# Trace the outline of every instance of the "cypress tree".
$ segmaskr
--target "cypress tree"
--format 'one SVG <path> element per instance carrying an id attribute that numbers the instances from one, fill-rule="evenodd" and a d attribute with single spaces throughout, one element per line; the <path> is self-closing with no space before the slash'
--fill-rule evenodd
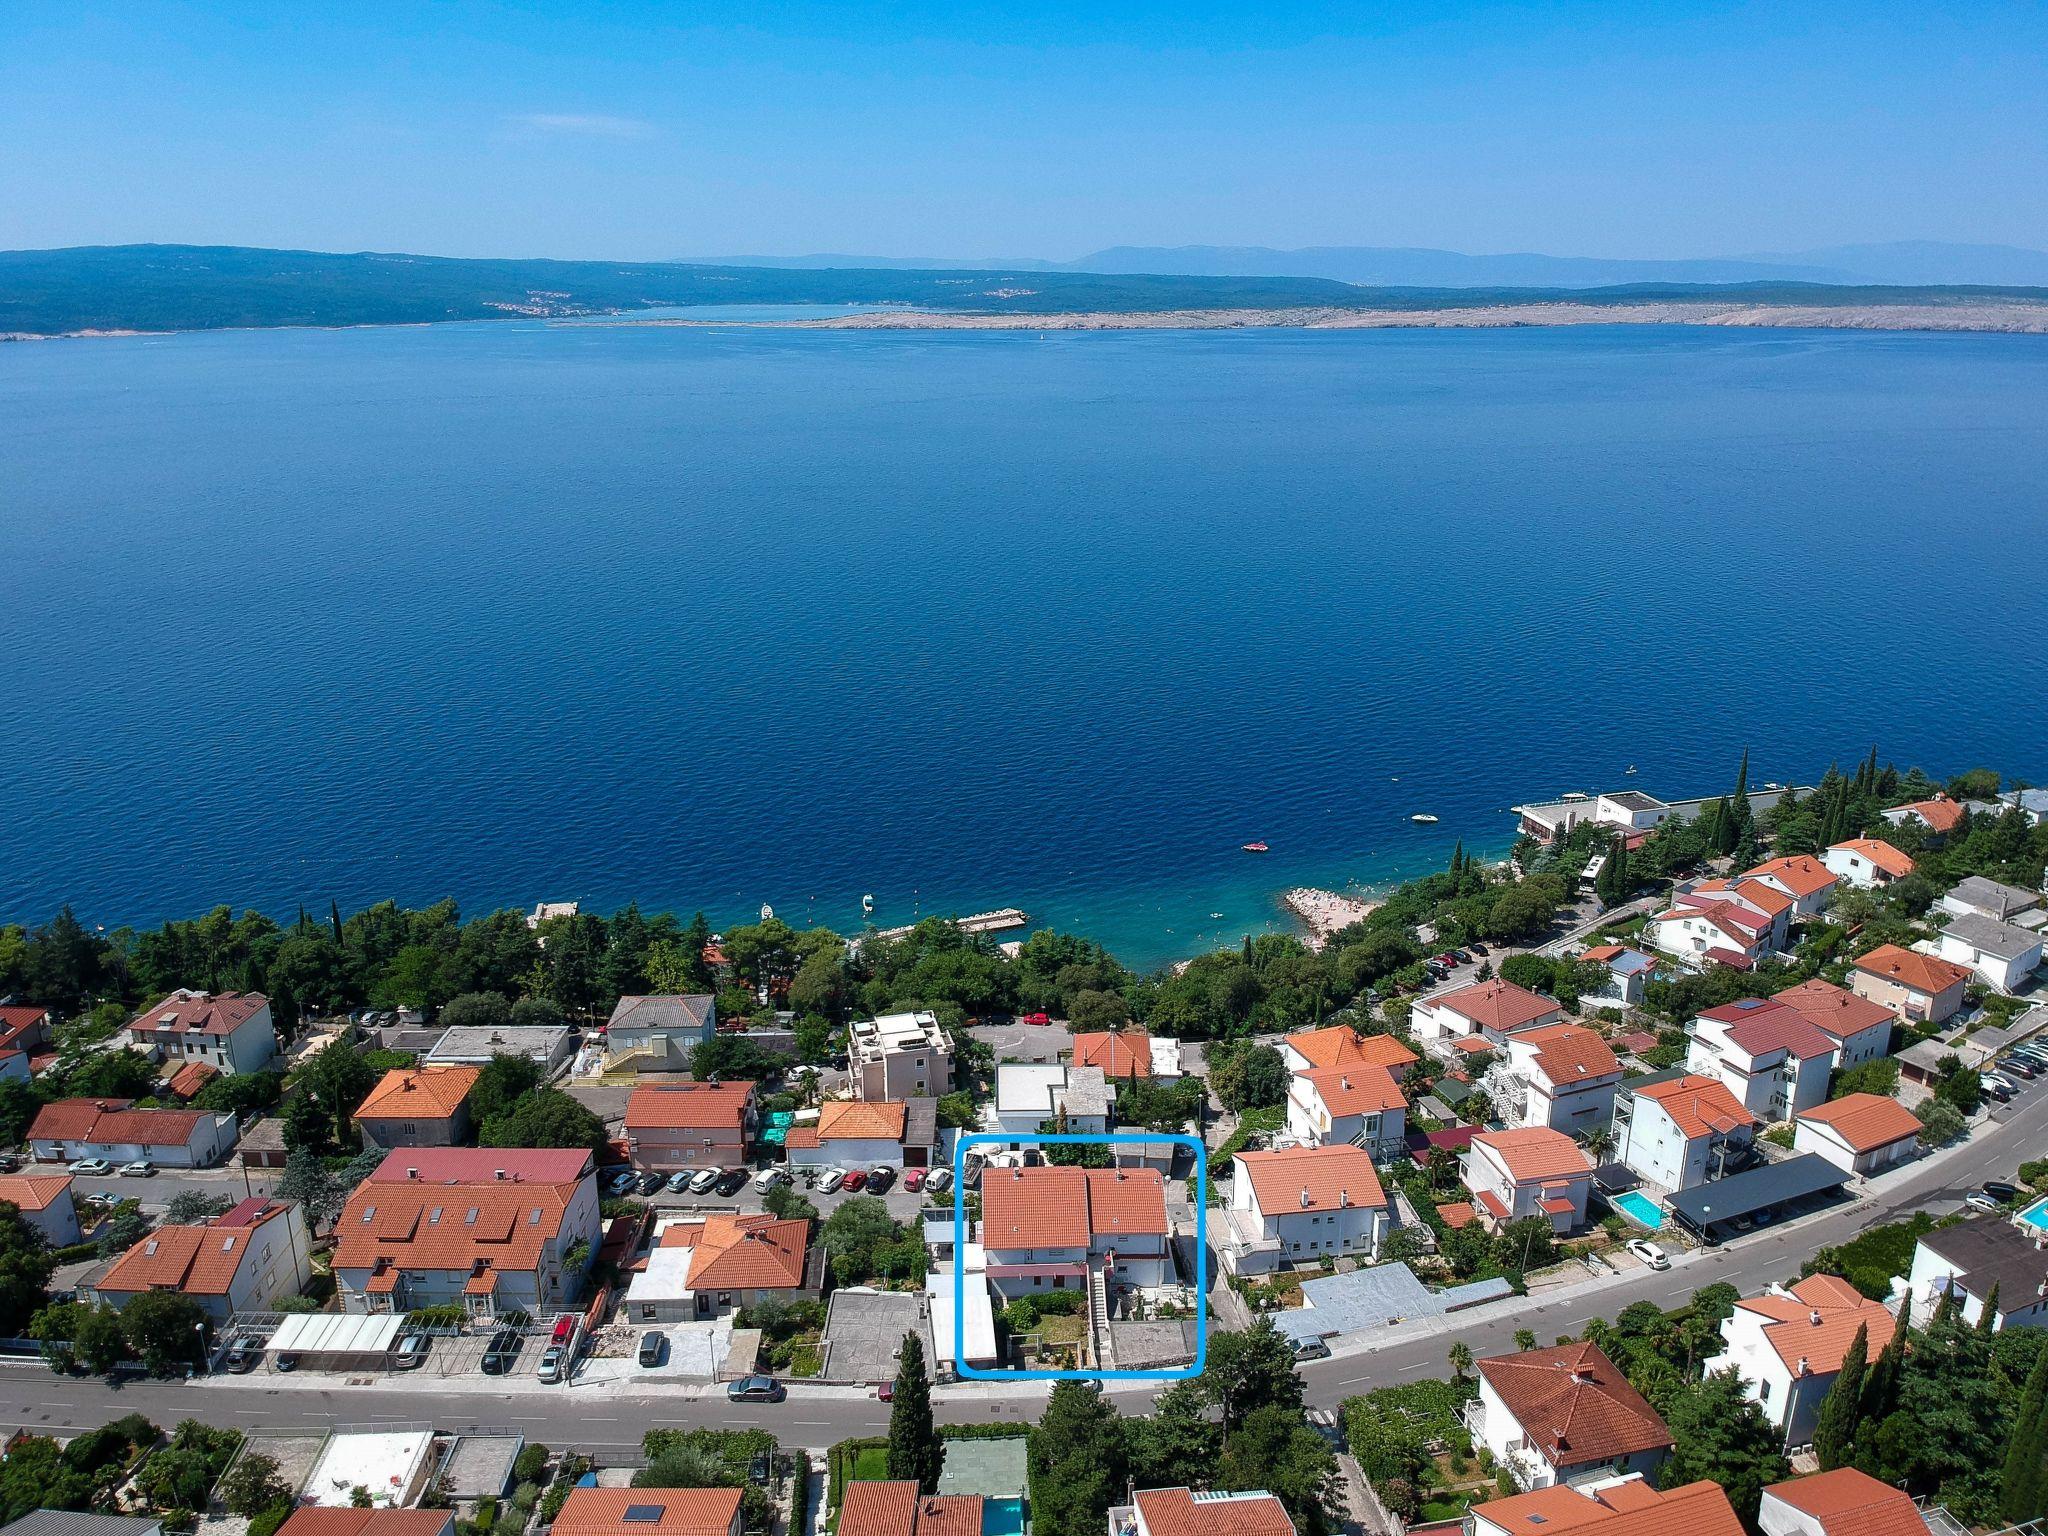
<path id="1" fill-rule="evenodd" d="M 1988 1344 L 1992 1338 L 1998 1316 L 1999 1290 L 1998 1285 L 1995 1281 L 1984 1303 L 1976 1328 L 1977 1337 Z"/>
<path id="2" fill-rule="evenodd" d="M 331 900 L 330 905 L 330 920 L 333 938 L 338 946 L 342 944 L 343 938 L 342 922 L 338 909 L 338 902 Z"/>
<path id="3" fill-rule="evenodd" d="M 1858 1436 L 1865 1424 L 1873 1428 L 1891 1414 L 1896 1407 L 1902 1369 L 1906 1327 L 1897 1327 L 1873 1366 L 1866 1374 L 1857 1412 Z"/>
<path id="4" fill-rule="evenodd" d="M 2048 1484 L 2043 1468 L 2048 1465 L 2048 1349 L 2038 1352 L 2035 1363 L 2026 1380 L 2008 1444 L 2000 1485 L 2000 1514 L 2009 1525 L 2035 1519 L 2044 1509 L 2044 1484 Z"/>
<path id="5" fill-rule="evenodd" d="M 1822 1405 L 1813 1435 L 1813 1444 L 1821 1471 L 1834 1470 L 1849 1463 L 1859 1414 L 1860 1398 L 1868 1363 L 1868 1326 L 1859 1326 L 1842 1366 Z"/>
<path id="6" fill-rule="evenodd" d="M 921 1340 L 914 1334 L 906 1334 L 899 1356 L 899 1367 L 894 1384 L 887 1447 L 888 1476 L 892 1479 L 917 1481 L 921 1494 L 935 1493 L 944 1459 L 944 1447 L 935 1428 Z"/>

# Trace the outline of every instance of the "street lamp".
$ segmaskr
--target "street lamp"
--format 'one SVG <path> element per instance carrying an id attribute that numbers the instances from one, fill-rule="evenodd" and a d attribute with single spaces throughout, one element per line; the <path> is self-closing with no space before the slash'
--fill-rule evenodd
<path id="1" fill-rule="evenodd" d="M 211 1374 L 205 1342 L 206 1325 L 203 1321 L 195 1325 L 195 1334 L 198 1340 L 201 1375 Z"/>

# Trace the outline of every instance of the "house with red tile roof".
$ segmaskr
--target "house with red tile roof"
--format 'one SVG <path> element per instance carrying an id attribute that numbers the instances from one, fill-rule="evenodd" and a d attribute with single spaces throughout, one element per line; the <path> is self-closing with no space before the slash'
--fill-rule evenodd
<path id="1" fill-rule="evenodd" d="M 1313 1068 L 1293 1074 L 1288 1089 L 1287 1118 L 1288 1133 L 1297 1140 L 1314 1145 L 1347 1144 L 1361 1146 L 1381 1156 L 1404 1142 L 1407 1101 L 1398 1083 L 1385 1067 L 1367 1064 Z"/>
<path id="2" fill-rule="evenodd" d="M 1773 994 L 1774 1001 L 1794 1009 L 1836 1043 L 1836 1070 L 1842 1070 L 1888 1054 L 1896 1015 L 1888 1008 L 1817 977 Z"/>
<path id="3" fill-rule="evenodd" d="M 634 1168 L 669 1173 L 677 1170 L 744 1165 L 758 1125 L 758 1083 L 664 1082 L 639 1086 L 629 1098 L 624 1119 L 626 1148 Z"/>
<path id="4" fill-rule="evenodd" d="M 132 1099 L 63 1099 L 43 1106 L 30 1127 L 28 1142 L 38 1160 L 68 1162 L 102 1157 L 117 1163 L 146 1160 L 165 1168 L 209 1168 L 223 1159 L 236 1143 L 237 1116 L 231 1113 L 132 1107 Z"/>
<path id="5" fill-rule="evenodd" d="M 1757 1126 L 1754 1116 L 1717 1078 L 1675 1070 L 1625 1082 L 1617 1095 L 1615 1119 L 1616 1156 L 1646 1182 L 1670 1193 L 1689 1189 L 1739 1167 L 1747 1159 Z"/>
<path id="6" fill-rule="evenodd" d="M 1960 964 L 1887 943 L 1856 959 L 1850 972 L 1850 989 L 1858 996 L 1887 1008 L 1904 1020 L 1938 1024 L 1953 1016 L 1963 1005 L 1965 990 L 1974 973 Z"/>
<path id="7" fill-rule="evenodd" d="M 1596 987 L 1580 993 L 1580 1007 L 1584 1011 L 1633 1007 L 1642 1003 L 1648 980 L 1658 963 L 1654 958 L 1633 947 L 1610 944 L 1585 948 L 1576 958 L 1579 962 L 1600 967 L 1605 979 Z"/>
<path id="8" fill-rule="evenodd" d="M 1392 1035 L 1362 1035 L 1345 1024 L 1299 1032 L 1282 1037 L 1277 1043 L 1289 1073 L 1296 1073 L 1313 1069 L 1368 1065 L 1384 1068 L 1398 1083 L 1419 1057 Z"/>
<path id="9" fill-rule="evenodd" d="M 1910 857 L 1888 843 L 1873 838 L 1854 838 L 1831 846 L 1822 852 L 1821 860 L 1825 868 L 1845 884 L 1864 889 L 1886 886 L 1913 873 L 1916 866 Z"/>
<path id="10" fill-rule="evenodd" d="M 189 1062 L 203 1062 L 229 1074 L 261 1071 L 276 1064 L 278 1045 L 269 1000 L 257 992 L 209 994 L 181 988 L 136 1016 L 128 1028 L 132 1044 L 145 1054 L 174 1067 Z"/>
<path id="11" fill-rule="evenodd" d="M 1111 1085 L 1132 1080 L 1148 1080 L 1171 1084 L 1181 1076 L 1179 1040 L 1150 1036 L 1145 1030 L 1133 1027 L 1119 1031 L 1075 1034 L 1072 1039 L 1072 1066 L 1100 1068 Z"/>
<path id="12" fill-rule="evenodd" d="M 659 1489 L 580 1487 L 571 1491 L 551 1527 L 556 1536 L 742 1536 L 741 1490 L 737 1488 Z"/>
<path id="13" fill-rule="evenodd" d="M 1471 1506 L 1468 1513 L 1470 1536 L 1623 1536 L 1740 1536 L 1744 1529 L 1721 1486 L 1704 1480 L 1658 1491 L 1644 1478 L 1632 1476 L 1618 1481 L 1595 1481 L 1579 1486 L 1556 1484 Z"/>
<path id="14" fill-rule="evenodd" d="M 1197 1492 L 1183 1487 L 1134 1491 L 1130 1504 L 1112 1506 L 1108 1511 L 1108 1536 L 1295 1536 L 1295 1528 L 1280 1500 L 1267 1491 Z"/>
<path id="15" fill-rule="evenodd" d="M 191 1062 L 178 1068 L 164 1080 L 164 1093 L 182 1103 L 190 1102 L 212 1081 L 221 1075 L 218 1069 L 204 1062 Z"/>
<path id="16" fill-rule="evenodd" d="M 765 1300 L 793 1301 L 817 1296 L 823 1270 L 808 1241 L 808 1221 L 757 1213 L 717 1212 L 703 1217 L 664 1220 L 645 1260 L 637 1263 L 622 1304 L 621 1319 L 637 1324 L 702 1320 L 722 1316 Z"/>
<path id="17" fill-rule="evenodd" d="M 26 1223 L 40 1232 L 52 1247 L 64 1247 L 80 1242 L 80 1228 L 73 1196 L 73 1177 L 68 1173 L 44 1174 L 0 1175 L 0 1201 L 16 1205 Z"/>
<path id="18" fill-rule="evenodd" d="M 1474 1416 L 1476 1438 L 1524 1491 L 1582 1480 L 1592 1473 L 1653 1475 L 1675 1443 L 1663 1420 L 1596 1345 L 1581 1342 L 1477 1361 L 1481 1392 Z"/>
<path id="19" fill-rule="evenodd" d="M 1567 1134 L 1547 1127 L 1537 1126 L 1479 1133 L 1470 1140 L 1461 1163 L 1461 1177 L 1484 1224 L 1495 1231 L 1516 1220 L 1534 1216 L 1547 1219 L 1555 1231 L 1568 1234 L 1584 1224 L 1592 1180 L 1593 1165 L 1581 1147 Z"/>
<path id="20" fill-rule="evenodd" d="M 903 1164 L 909 1107 L 903 1102 L 835 1100 L 822 1104 L 816 1124 L 792 1126 L 786 1135 L 785 1148 L 788 1163 L 869 1167 L 880 1163 Z"/>
<path id="21" fill-rule="evenodd" d="M 1510 1035 L 1506 1045 L 1507 1074 L 1517 1086 L 1517 1095 L 1505 1103 L 1497 1093 L 1495 1110 L 1509 1127 L 1544 1126 L 1573 1136 L 1608 1124 L 1621 1074 L 1619 1059 L 1597 1031 L 1580 1024 L 1558 1023 Z"/>
<path id="22" fill-rule="evenodd" d="M 587 1150 L 412 1148 L 393 1151 L 349 1198 L 335 1224 L 333 1267 L 345 1311 L 402 1312 L 433 1305 L 460 1305 L 483 1317 L 519 1309 L 537 1317 L 576 1302 L 602 1237 L 594 1158 Z"/>
<path id="23" fill-rule="evenodd" d="M 1837 1059 L 1836 1042 L 1794 1007 L 1773 999 L 1748 998 L 1702 1011 L 1691 1024 L 1686 1065 L 1689 1071 L 1717 1079 L 1760 1121 L 1776 1123 L 1825 1101 Z"/>
<path id="24" fill-rule="evenodd" d="M 1258 1273 L 1292 1264 L 1319 1264 L 1338 1256 L 1373 1262 L 1391 1224 L 1391 1206 L 1369 1154 L 1360 1147 L 1338 1144 L 1236 1154 L 1229 1201 L 1220 1222 L 1212 1211 L 1211 1221 L 1226 1268 L 1235 1273 Z"/>
<path id="25" fill-rule="evenodd" d="M 1743 1382 L 1746 1395 L 1780 1431 L 1788 1447 L 1809 1443 L 1824 1399 L 1859 1331 L 1866 1334 L 1866 1356 L 1874 1361 L 1899 1326 L 1887 1307 L 1863 1296 L 1853 1285 L 1832 1275 L 1815 1274 L 1788 1287 L 1774 1283 L 1757 1296 L 1740 1299 L 1721 1326 L 1723 1348 L 1705 1367 L 1710 1372 L 1734 1370 Z"/>
<path id="26" fill-rule="evenodd" d="M 1650 917 L 1643 932 L 1645 939 L 1658 949 L 1699 969 L 1709 964 L 1724 964 L 1747 970 L 1778 947 L 1774 940 L 1776 921 L 1746 903 L 1715 894 L 1694 892 L 1680 895 L 1669 908 Z"/>
<path id="27" fill-rule="evenodd" d="M 161 1225 L 134 1245 L 101 1277 L 80 1288 L 89 1297 L 119 1310 L 137 1295 L 168 1290 L 192 1300 L 217 1326 L 227 1323 L 237 1312 L 274 1310 L 279 1299 L 300 1296 L 312 1275 L 310 1239 L 300 1204 L 253 1196 L 212 1220 L 194 1225 Z"/>
<path id="28" fill-rule="evenodd" d="M 1512 1033 L 1562 1021 L 1564 1013 L 1560 1003 L 1508 982 L 1495 979 L 1417 999 L 1411 1011 L 1411 1029 L 1416 1039 L 1440 1056 L 1455 1042 L 1478 1036 L 1494 1047 L 1501 1045 Z"/>
<path id="29" fill-rule="evenodd" d="M 914 1480 L 848 1481 L 843 1493 L 837 1530 L 840 1536 L 982 1536 L 983 1496 L 976 1494 L 923 1494 Z"/>
<path id="30" fill-rule="evenodd" d="M 1689 894 L 1702 899 L 1730 902 L 1768 923 L 1766 940 L 1771 950 L 1787 948 L 1795 904 L 1793 899 L 1768 882 L 1739 877 L 1703 880 L 1694 884 Z"/>
<path id="31" fill-rule="evenodd" d="M 0 1052 L 20 1051 L 32 1057 L 51 1049 L 54 1019 L 49 1009 L 38 1005 L 0 1005 Z"/>
<path id="32" fill-rule="evenodd" d="M 1880 814 L 1886 822 L 1895 827 L 1911 822 L 1916 823 L 1928 833 L 1928 843 L 1937 846 L 1961 825 L 1966 815 L 1964 804 L 1939 793 L 1930 799 L 1910 803 L 1885 810 Z"/>
<path id="33" fill-rule="evenodd" d="M 483 1070 L 474 1066 L 403 1068 L 387 1072 L 359 1106 L 354 1117 L 365 1147 L 392 1147 L 456 1146 L 469 1139 L 471 1120 L 467 1100 Z"/>
<path id="34" fill-rule="evenodd" d="M 1155 1286 L 1165 1283 L 1168 1228 L 1162 1175 L 1150 1168 L 1086 1169 L 1048 1165 L 1035 1167 L 991 1167 L 984 1172 L 981 1185 L 982 1215 L 979 1230 L 991 1284 L 1008 1301 L 1039 1290 L 1084 1288 L 1090 1268 L 1107 1270 L 1113 1286 Z"/>
<path id="35" fill-rule="evenodd" d="M 297 1508 L 279 1528 L 279 1536 L 454 1536 L 454 1510 L 450 1509 L 326 1507 L 307 1505 Z"/>
<path id="36" fill-rule="evenodd" d="M 1853 1175 L 1868 1177 L 1911 1157 L 1918 1151 L 1919 1120 L 1896 1099 L 1870 1093 L 1853 1093 L 1802 1112 L 1795 1121 L 1794 1152 L 1818 1154 Z"/>
<path id="37" fill-rule="evenodd" d="M 1825 909 L 1839 883 L 1839 878 L 1816 857 L 1809 855 L 1790 855 L 1769 860 L 1746 872 L 1745 879 L 1757 881 L 1778 891 L 1793 902 L 1793 920 L 1802 921 L 1816 916 Z"/>
<path id="38" fill-rule="evenodd" d="M 1770 1485 L 1763 1491 L 1757 1523 L 1764 1536 L 1925 1536 L 1931 1525 L 1910 1494 L 1854 1468 L 1841 1468 Z"/>

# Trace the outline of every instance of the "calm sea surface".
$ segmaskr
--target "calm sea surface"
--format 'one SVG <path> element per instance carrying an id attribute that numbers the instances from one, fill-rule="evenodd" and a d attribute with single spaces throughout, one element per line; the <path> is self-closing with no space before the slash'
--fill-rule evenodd
<path id="1" fill-rule="evenodd" d="M 228 902 L 273 912 L 454 896 L 470 911 L 543 899 L 697 909 L 731 922 L 757 909 L 853 928 L 866 891 L 882 921 L 1014 903 L 1150 964 L 1278 921 L 1272 895 L 1290 882 L 1387 881 L 1439 863 L 1453 843 L 1504 848 L 1513 800 L 1627 783 L 1671 798 L 1724 789 L 1746 745 L 1758 780 L 1804 776 L 1870 747 L 1943 773 L 1981 762 L 2048 779 L 2048 342 L 2041 338 L 1621 329 L 1374 333 L 906 334 L 508 324 L 0 345 L 0 920 L 42 920 L 67 900 L 91 923 L 143 923 Z"/>

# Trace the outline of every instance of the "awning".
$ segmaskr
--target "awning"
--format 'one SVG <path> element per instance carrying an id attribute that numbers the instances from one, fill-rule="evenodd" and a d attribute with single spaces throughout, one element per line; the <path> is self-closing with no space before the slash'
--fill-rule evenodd
<path id="1" fill-rule="evenodd" d="M 391 1314 L 354 1314 L 320 1313 L 288 1315 L 269 1340 L 272 1351 L 329 1354 L 371 1354 L 389 1352 L 401 1329 L 402 1318 Z"/>
<path id="2" fill-rule="evenodd" d="M 1665 1205 L 1686 1226 L 1696 1232 L 1792 1201 L 1843 1187 L 1851 1175 L 1819 1154 L 1805 1154 L 1670 1195 Z"/>

